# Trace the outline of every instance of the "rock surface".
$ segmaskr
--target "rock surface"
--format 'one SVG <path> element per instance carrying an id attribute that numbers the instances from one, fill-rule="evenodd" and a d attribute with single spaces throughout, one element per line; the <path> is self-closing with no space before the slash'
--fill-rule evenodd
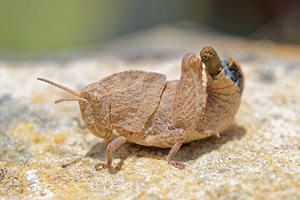
<path id="1" fill-rule="evenodd" d="M 131 35 L 109 43 L 99 51 L 74 56 L 65 60 L 9 62 L 0 59 L 0 199 L 7 199 L 127 199 L 300 199 L 300 78 L 300 47 L 276 44 L 264 41 L 249 41 L 239 38 L 214 33 L 204 28 L 197 29 L 172 25 L 158 27 Z M 182 147 L 176 156 L 176 160 L 185 161 L 186 167 L 183 171 L 168 165 L 165 159 L 169 149 L 162 149 L 131 144 L 126 144 L 114 153 L 113 169 L 95 171 L 94 166 L 97 162 L 106 160 L 105 141 L 92 135 L 86 130 L 79 128 L 82 122 L 77 103 L 72 102 L 55 105 L 53 101 L 62 97 L 69 97 L 67 93 L 37 81 L 35 77 L 45 77 L 78 91 L 86 85 L 96 81 L 112 73 L 129 69 L 139 69 L 164 73 L 168 79 L 177 79 L 180 74 L 180 62 L 185 53 L 190 52 L 198 53 L 206 45 L 214 46 L 224 59 L 232 54 L 240 63 L 246 76 L 245 88 L 240 108 L 237 114 L 235 123 L 218 138 L 213 137 L 193 142 Z"/>

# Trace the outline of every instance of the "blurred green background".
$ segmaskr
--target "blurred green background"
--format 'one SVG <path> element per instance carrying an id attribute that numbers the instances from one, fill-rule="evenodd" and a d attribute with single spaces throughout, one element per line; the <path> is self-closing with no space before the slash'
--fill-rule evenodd
<path id="1" fill-rule="evenodd" d="M 218 31 L 230 34 L 238 35 L 249 38 L 273 40 L 274 41 L 300 44 L 300 3 L 296 0 L 267 0 L 263 1 L 257 0 L 246 0 L 242 1 L 234 0 L 157 0 L 84 0 L 0 0 L 0 51 L 2 55 L 19 54 L 31 54 L 38 55 L 50 53 L 78 51 L 83 48 L 91 48 L 100 45 L 104 42 L 125 34 L 164 23 L 170 23 L 183 20 L 191 21 L 200 24 L 204 24 Z"/>

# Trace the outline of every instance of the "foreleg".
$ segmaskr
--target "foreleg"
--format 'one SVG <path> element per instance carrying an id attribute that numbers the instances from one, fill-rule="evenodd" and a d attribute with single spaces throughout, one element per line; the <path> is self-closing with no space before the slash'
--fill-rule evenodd
<path id="1" fill-rule="evenodd" d="M 112 152 L 119 148 L 119 147 L 127 141 L 126 137 L 122 136 L 120 136 L 116 138 L 109 143 L 107 147 L 107 162 L 105 163 L 97 163 L 95 166 L 95 167 L 97 171 L 100 167 L 107 168 L 111 167 L 112 161 Z"/>

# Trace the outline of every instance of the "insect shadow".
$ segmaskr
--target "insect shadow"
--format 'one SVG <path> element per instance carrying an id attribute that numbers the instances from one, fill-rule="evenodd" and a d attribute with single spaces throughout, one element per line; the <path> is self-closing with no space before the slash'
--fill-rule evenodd
<path id="1" fill-rule="evenodd" d="M 222 132 L 221 137 L 211 137 L 191 142 L 192 143 L 185 144 L 181 147 L 175 158 L 176 160 L 180 160 L 186 162 L 194 160 L 204 154 L 212 151 L 219 148 L 225 144 L 229 141 L 238 140 L 242 139 L 246 133 L 246 129 L 244 127 L 234 124 L 229 126 L 226 130 Z M 161 160 L 165 160 L 165 158 L 169 152 L 169 148 L 161 149 L 163 148 L 149 147 L 143 146 L 131 143 L 129 143 L 124 145 L 114 152 L 115 157 L 121 159 L 116 166 L 112 168 L 109 168 L 109 173 L 114 174 L 121 170 L 122 166 L 124 162 L 128 157 L 132 157 L 137 160 L 140 158 L 149 158 Z M 90 149 L 86 155 L 88 157 L 101 161 L 106 159 L 106 147 L 109 142 L 99 142 L 90 148 Z"/>
<path id="2" fill-rule="evenodd" d="M 177 158 L 185 162 L 186 162 L 197 159 L 197 158 L 206 153 L 209 153 L 214 150 L 219 148 L 223 145 L 230 141 L 239 140 L 243 138 L 246 133 L 246 129 L 242 126 L 240 126 L 236 124 L 233 124 L 230 126 L 220 134 L 220 137 L 210 137 L 195 141 L 185 145 L 181 148 L 181 154 L 178 155 Z"/>

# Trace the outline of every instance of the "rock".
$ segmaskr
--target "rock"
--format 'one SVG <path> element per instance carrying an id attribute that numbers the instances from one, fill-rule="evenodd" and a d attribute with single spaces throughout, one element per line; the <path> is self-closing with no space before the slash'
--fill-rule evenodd
<path id="1" fill-rule="evenodd" d="M 0 199 L 37 199 L 41 198 L 104 199 L 132 199 L 136 198 L 147 199 L 250 199 L 300 199 L 300 126 L 300 78 L 300 47 L 277 44 L 270 45 L 259 41 L 255 42 L 218 34 L 200 29 L 186 30 L 175 25 L 166 25 L 130 35 L 107 44 L 102 50 L 69 57 L 63 62 L 57 61 L 34 61 L 11 62 L 0 59 Z M 55 105 L 53 101 L 62 97 L 68 97 L 68 94 L 37 81 L 35 77 L 45 77 L 79 91 L 85 86 L 115 72 L 130 69 L 142 69 L 166 74 L 168 79 L 178 78 L 180 74 L 180 62 L 185 53 L 190 52 L 198 53 L 206 45 L 213 45 L 223 58 L 233 55 L 241 64 L 246 77 L 245 90 L 235 123 L 218 138 L 213 137 L 193 142 L 182 147 L 175 158 L 186 163 L 186 169 L 180 170 L 167 164 L 165 158 L 169 150 L 130 144 L 126 144 L 114 153 L 113 169 L 94 171 L 95 164 L 106 159 L 105 147 L 106 143 L 80 127 L 81 118 L 78 106 L 73 102 Z"/>

